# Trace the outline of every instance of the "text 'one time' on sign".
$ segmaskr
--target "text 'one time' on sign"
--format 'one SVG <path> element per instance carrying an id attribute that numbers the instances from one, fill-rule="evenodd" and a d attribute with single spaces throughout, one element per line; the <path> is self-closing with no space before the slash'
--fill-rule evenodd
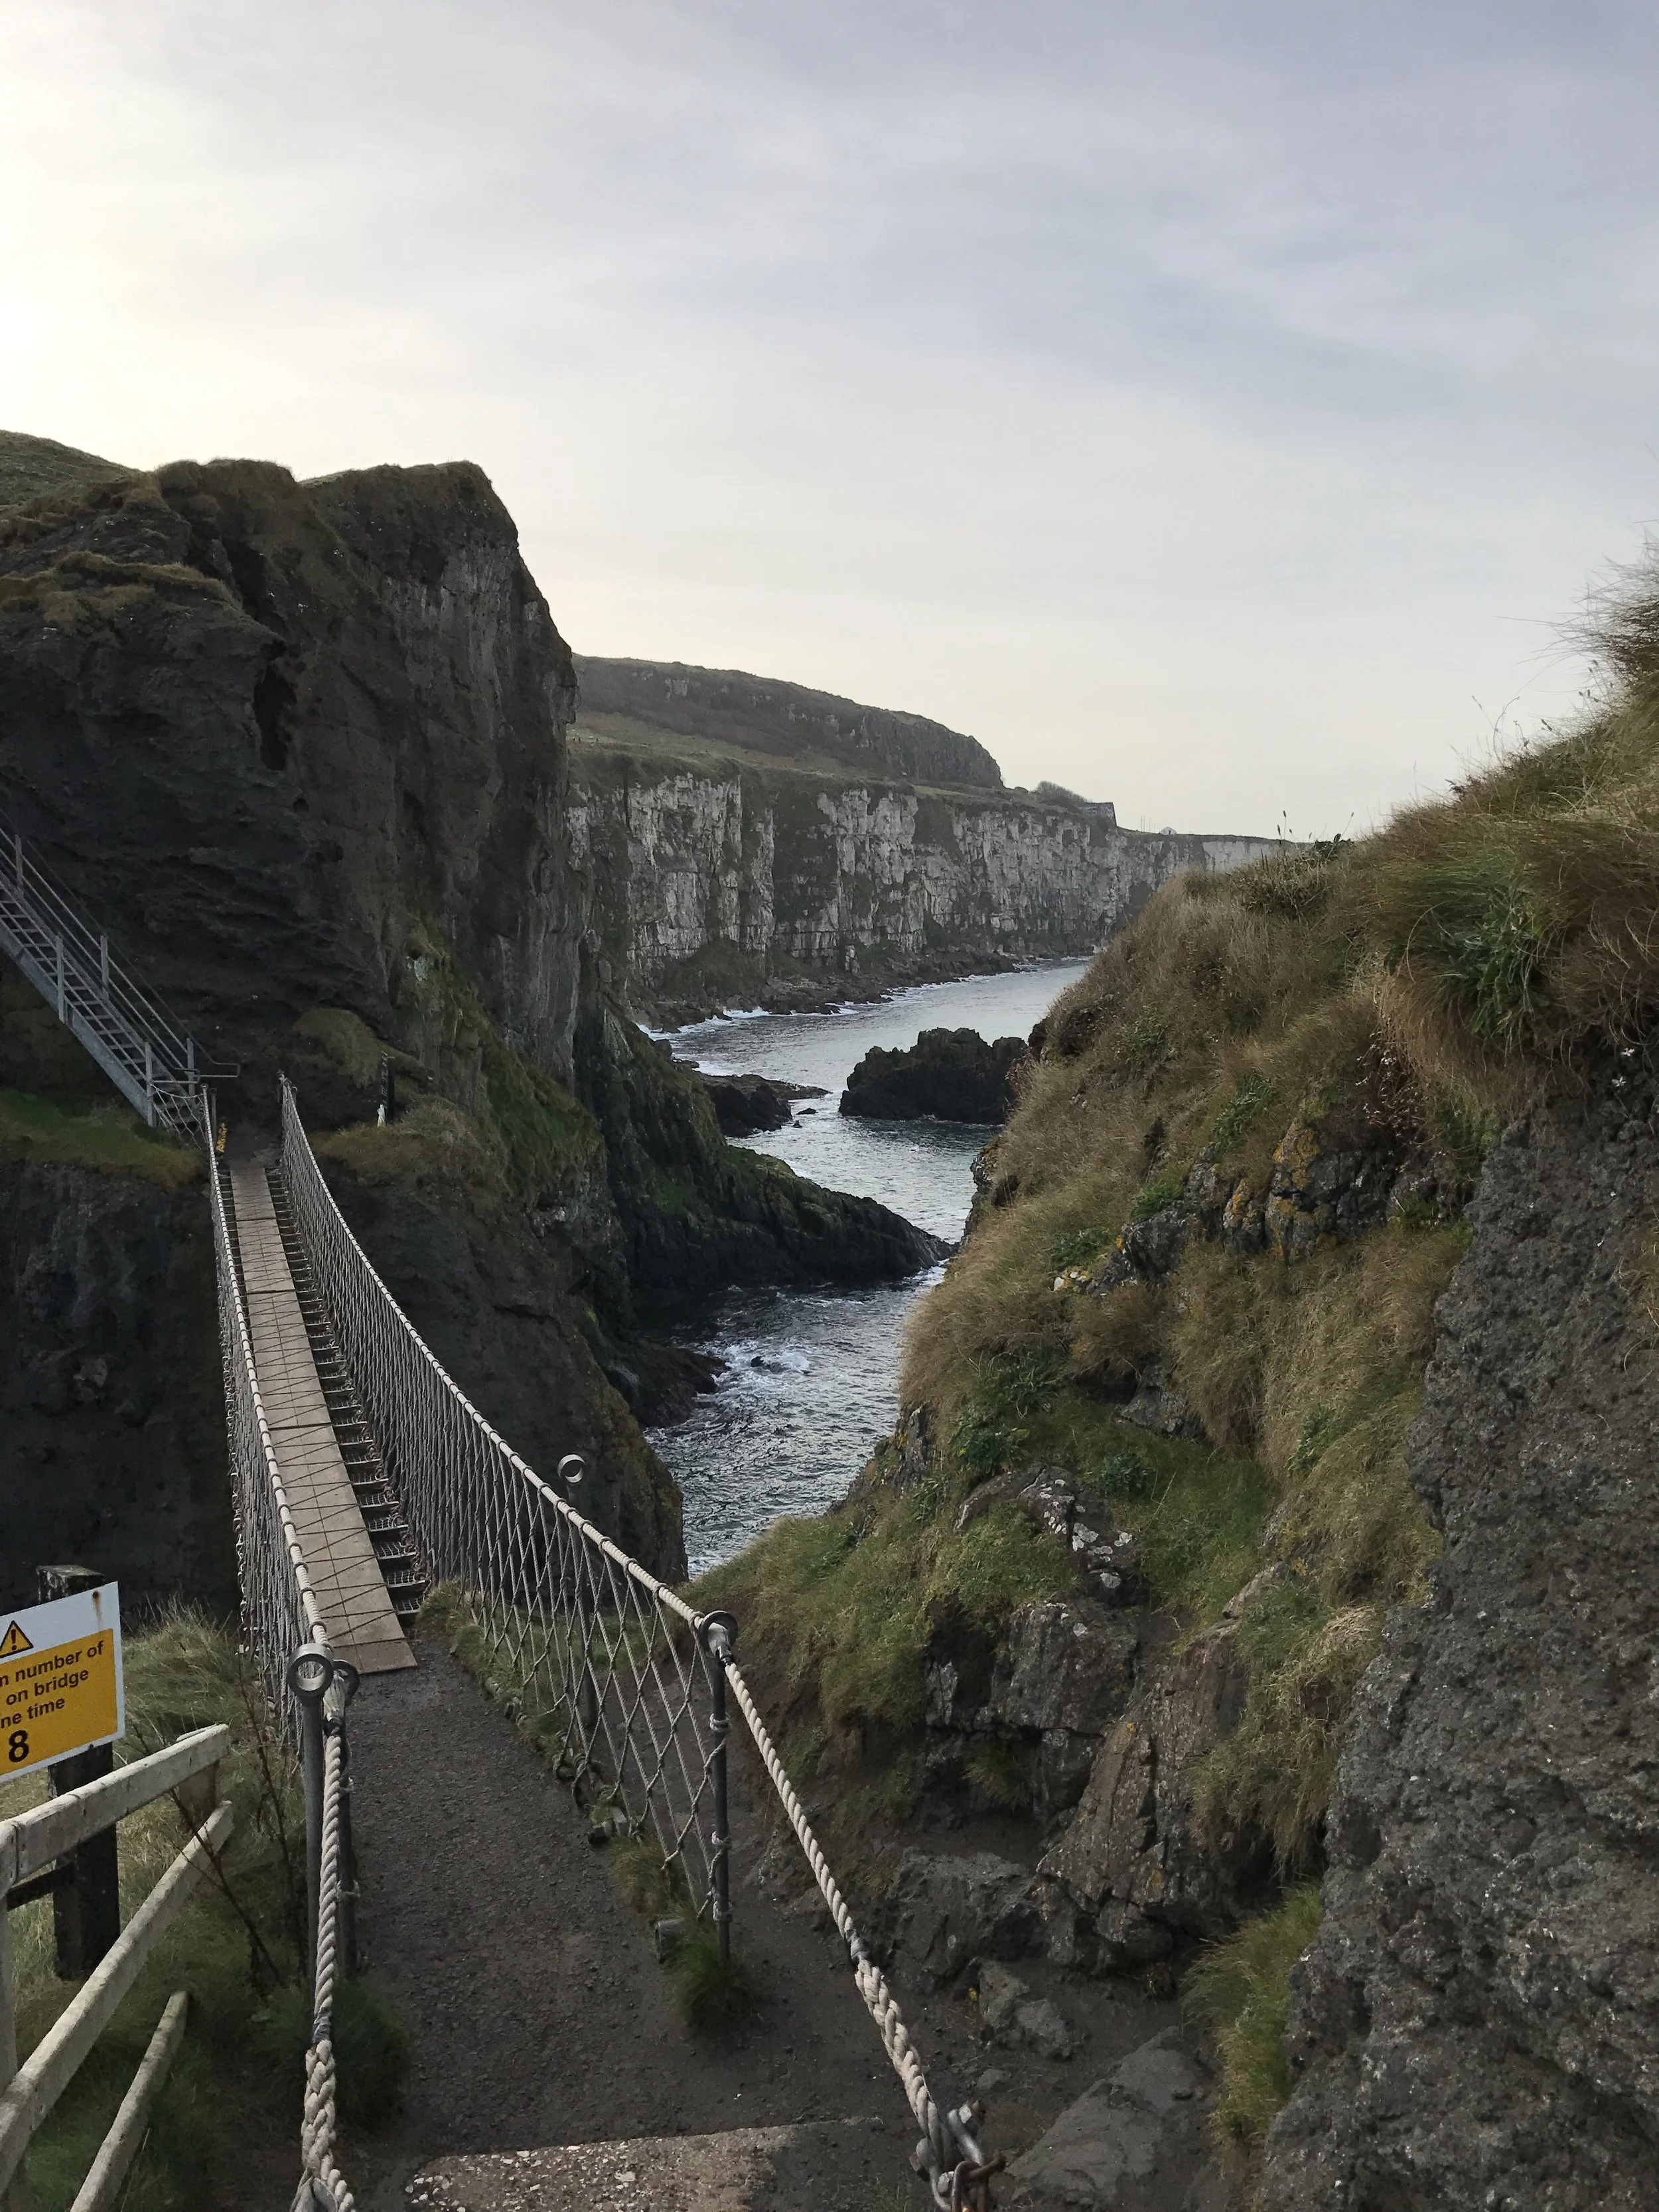
<path id="1" fill-rule="evenodd" d="M 118 1740 L 125 1729 L 125 1711 L 118 1585 L 112 1583 L 9 1615 L 0 1613 L 0 1779 L 73 1755 L 94 1745 Z"/>

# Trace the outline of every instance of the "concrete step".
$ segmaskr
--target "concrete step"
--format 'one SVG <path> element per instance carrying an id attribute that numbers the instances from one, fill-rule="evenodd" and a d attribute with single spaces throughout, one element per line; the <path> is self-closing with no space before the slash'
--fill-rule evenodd
<path id="1" fill-rule="evenodd" d="M 910 2141 L 878 2122 L 844 2120 L 674 2137 L 640 2138 L 507 2153 L 459 2155 L 435 2160 L 409 2183 L 405 2197 L 415 2212 L 873 2212 L 884 2196 L 909 2184 L 920 2209 L 923 2192 L 908 2174 Z"/>

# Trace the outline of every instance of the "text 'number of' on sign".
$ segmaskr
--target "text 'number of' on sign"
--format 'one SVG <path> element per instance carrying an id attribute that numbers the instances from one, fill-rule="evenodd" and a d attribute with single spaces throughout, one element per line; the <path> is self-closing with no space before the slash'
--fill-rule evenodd
<path id="1" fill-rule="evenodd" d="M 125 1724 L 118 1585 L 112 1583 L 11 1614 L 0 1613 L 0 1780 L 120 1738 Z"/>

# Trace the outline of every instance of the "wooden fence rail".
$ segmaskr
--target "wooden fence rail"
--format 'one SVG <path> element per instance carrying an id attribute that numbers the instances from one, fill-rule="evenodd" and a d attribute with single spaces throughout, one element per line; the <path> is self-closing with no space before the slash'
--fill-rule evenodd
<path id="1" fill-rule="evenodd" d="M 161 1796 L 176 1791 L 197 1831 L 136 1911 L 129 1923 L 24 2063 L 19 2063 L 16 2044 L 15 1974 L 6 1911 L 0 1910 L 0 2201 L 9 2212 L 27 2212 L 21 2168 L 29 2142 L 77 2070 L 233 1827 L 233 1808 L 226 1802 L 210 1811 L 218 1765 L 229 1751 L 229 1730 L 217 1726 L 195 1731 L 168 1747 L 0 1824 L 0 1899 L 94 1835 Z M 170 2005 L 160 2033 L 120 2113 L 88 2178 L 88 2187 L 125 2152 L 130 2164 L 135 2117 L 127 2108 L 139 2094 L 139 2112 L 160 2083 L 182 2027 L 183 2005 Z"/>

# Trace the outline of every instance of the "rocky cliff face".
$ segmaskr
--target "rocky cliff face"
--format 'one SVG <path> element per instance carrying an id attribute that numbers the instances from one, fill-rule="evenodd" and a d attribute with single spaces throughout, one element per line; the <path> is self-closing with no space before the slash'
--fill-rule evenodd
<path id="1" fill-rule="evenodd" d="M 514 1438 L 545 1457 L 561 1435 L 612 1462 L 608 1522 L 663 1572 L 681 1572 L 678 1498 L 633 1415 L 658 1410 L 669 1355 L 637 1336 L 641 1309 L 687 1282 L 901 1274 L 928 1261 L 936 1247 L 884 1210 L 820 1190 L 726 1147 L 700 1087 L 640 1037 L 614 1003 L 573 870 L 565 806 L 572 659 L 520 556 L 514 524 L 481 472 L 470 465 L 360 471 L 303 485 L 270 463 L 180 464 L 146 476 L 17 439 L 0 443 L 0 800 L 41 859 L 210 1049 L 245 1067 L 221 1103 L 238 1123 L 272 1127 L 277 1069 L 295 1074 L 310 1127 L 373 1121 L 378 1059 L 391 1053 L 414 1127 L 363 1139 L 331 1164 L 349 1211 L 462 1382 Z M 118 1110 L 42 1073 L 40 1024 L 1 989 L 0 1083 L 77 1109 Z M 24 1323 L 29 1320 L 26 1216 L 14 1208 L 4 1242 Z M 67 1479 L 82 1510 L 102 1478 L 80 1466 Z M 131 1356 L 167 1372 L 179 1339 Z M 178 1575 L 197 1583 L 181 1538 L 171 1551 Z M 210 1300 L 194 1318 L 201 1342 L 215 1334 Z"/>
<path id="2" fill-rule="evenodd" d="M 1652 2205 L 1659 2115 L 1652 2034 L 1659 1944 L 1651 1876 L 1659 1728 L 1653 1684 L 1659 1638 L 1659 1542 L 1651 1502 L 1655 1407 L 1650 1224 L 1659 1146 L 1651 1094 L 1626 1082 L 1589 1109 L 1574 1101 L 1512 1130 L 1490 1159 L 1471 1217 L 1474 1243 L 1438 1311 L 1439 1334 L 1410 1449 L 1411 1476 L 1446 1540 L 1427 1606 L 1398 1613 L 1355 1704 L 1329 1827 L 1324 1928 L 1294 1975 L 1288 2051 L 1299 2085 L 1270 2136 L 1263 2200 L 1277 2212 L 1342 2204 L 1363 2212 L 1419 2212 L 1451 2204 L 1560 2207 L 1562 2212 Z"/>
<path id="3" fill-rule="evenodd" d="M 0 1303 L 6 1339 L 0 1394 L 0 1607 L 35 1602 L 35 1565 L 68 1561 L 120 1578 L 128 1604 L 154 1601 L 184 1584 L 216 1609 L 234 1606 L 236 1582 L 226 1481 L 210 1228 L 200 1187 L 176 1194 L 143 1179 L 63 1164 L 0 1159 Z"/>
<path id="4" fill-rule="evenodd" d="M 1177 872 L 1229 870 L 1277 849 L 1261 840 L 1120 830 L 1110 808 L 1000 791 L 930 789 L 865 775 L 708 758 L 700 764 L 605 741 L 577 744 L 569 819 L 573 854 L 587 883 L 592 927 L 641 1015 L 684 1020 L 733 1004 L 805 1004 L 1030 959 L 1091 951 Z"/>
<path id="5" fill-rule="evenodd" d="M 0 785 L 24 835 L 163 994 L 227 1057 L 243 1058 L 312 1005 L 343 1005 L 383 1030 L 392 1020 L 414 915 L 426 912 L 446 933 L 508 1036 L 550 1066 L 568 1066 L 580 975 L 562 824 L 562 726 L 574 689 L 569 655 L 519 556 L 514 525 L 480 471 L 469 466 L 365 471 L 304 486 L 270 463 L 227 462 L 64 489 L 0 516 Z"/>

